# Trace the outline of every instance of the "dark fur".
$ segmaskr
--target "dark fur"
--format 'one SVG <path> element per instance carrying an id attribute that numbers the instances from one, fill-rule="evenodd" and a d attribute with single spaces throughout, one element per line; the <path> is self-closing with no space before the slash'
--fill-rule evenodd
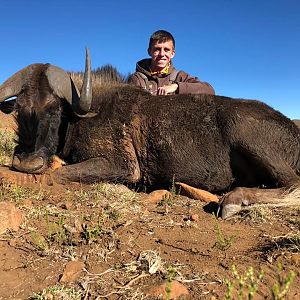
<path id="1" fill-rule="evenodd" d="M 58 131 L 61 121 L 62 104 L 60 99 L 52 93 L 45 74 L 48 64 L 40 64 L 30 76 L 24 85 L 22 91 L 18 96 L 16 103 L 14 107 L 16 113 L 15 116 L 18 126 L 17 131 L 18 139 L 18 143 L 15 149 L 14 156 L 18 155 L 21 160 L 26 159 L 34 155 L 43 157 L 47 163 L 41 171 L 45 171 L 48 163 L 52 155 L 57 151 L 59 138 Z"/>
<path id="2" fill-rule="evenodd" d="M 65 158 L 71 164 L 83 162 L 80 168 L 73 173 L 71 165 L 65 169 L 65 176 L 73 180 L 108 180 L 117 179 L 127 182 L 141 182 L 147 185 L 159 185 L 170 184 L 173 179 L 214 192 L 228 190 L 234 186 L 251 186 L 266 185 L 271 187 L 284 186 L 297 178 L 296 173 L 299 168 L 300 141 L 298 128 L 288 119 L 261 102 L 255 101 L 236 100 L 218 96 L 199 95 L 151 96 L 131 86 L 111 88 L 108 93 L 94 98 L 93 108 L 100 113 L 92 119 L 83 119 L 73 124 L 73 132 Z M 132 175 L 139 167 L 140 177 L 132 179 Z M 89 166 L 88 159 L 93 159 L 93 164 Z M 127 143 L 131 145 L 130 150 L 126 148 Z"/>

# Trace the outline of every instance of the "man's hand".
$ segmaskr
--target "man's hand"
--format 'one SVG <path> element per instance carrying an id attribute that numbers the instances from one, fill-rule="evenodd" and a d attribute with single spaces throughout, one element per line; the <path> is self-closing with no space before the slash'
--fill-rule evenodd
<path id="1" fill-rule="evenodd" d="M 178 88 L 178 84 L 174 83 L 173 84 L 165 86 L 159 87 L 157 91 L 157 95 L 166 95 L 171 93 L 176 92 L 176 91 Z"/>

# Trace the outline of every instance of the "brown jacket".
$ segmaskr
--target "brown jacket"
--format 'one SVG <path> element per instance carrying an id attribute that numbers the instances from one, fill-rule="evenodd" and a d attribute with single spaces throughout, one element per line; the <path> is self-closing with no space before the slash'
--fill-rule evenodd
<path id="1" fill-rule="evenodd" d="M 151 94 L 156 95 L 157 93 L 157 88 L 163 86 L 175 83 L 179 84 L 176 93 L 181 94 L 215 94 L 213 87 L 208 83 L 199 81 L 197 77 L 193 77 L 183 71 L 178 71 L 173 67 L 172 61 L 169 69 L 169 73 L 165 74 L 151 75 L 149 70 L 151 59 L 144 59 L 136 63 L 136 72 L 132 74 L 129 78 L 129 82 L 137 86 L 140 86 L 149 91 Z"/>

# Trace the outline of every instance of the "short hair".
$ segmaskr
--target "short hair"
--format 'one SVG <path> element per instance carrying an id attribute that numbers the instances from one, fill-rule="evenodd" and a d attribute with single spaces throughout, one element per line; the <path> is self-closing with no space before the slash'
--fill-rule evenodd
<path id="1" fill-rule="evenodd" d="M 149 49 L 150 49 L 153 43 L 157 41 L 161 42 L 165 42 L 171 40 L 173 44 L 173 48 L 175 49 L 175 40 L 171 33 L 168 32 L 164 30 L 157 30 L 159 31 L 155 31 L 151 36 L 149 40 Z"/>

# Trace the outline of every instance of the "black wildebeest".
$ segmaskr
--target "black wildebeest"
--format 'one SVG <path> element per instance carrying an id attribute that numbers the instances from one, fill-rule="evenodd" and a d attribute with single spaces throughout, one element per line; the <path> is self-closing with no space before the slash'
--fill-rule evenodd
<path id="1" fill-rule="evenodd" d="M 224 196 L 221 206 L 224 219 L 240 210 L 241 206 L 259 202 L 284 202 L 291 191 L 297 190 L 299 179 L 297 175 L 300 169 L 300 132 L 296 125 L 287 118 L 262 102 L 207 95 L 181 95 L 153 96 L 140 89 L 115 80 L 107 84 L 99 84 L 100 76 L 91 73 L 89 56 L 87 53 L 86 72 L 71 79 L 70 74 L 57 67 L 47 64 L 36 64 L 30 65 L 16 73 L 0 86 L 0 103 L 13 96 L 18 96 L 14 106 L 18 128 L 18 144 L 15 149 L 12 166 L 17 170 L 29 173 L 42 173 L 47 169 L 52 155 L 57 154 L 69 164 L 53 173 L 58 181 L 79 181 L 84 182 L 107 181 L 117 181 L 129 184 L 142 184 L 146 186 L 156 186 L 168 184 L 174 180 L 213 192 L 229 192 Z M 76 78 L 81 80 L 82 87 L 80 94 L 77 88 Z M 260 189 L 263 185 L 269 189 Z"/>

